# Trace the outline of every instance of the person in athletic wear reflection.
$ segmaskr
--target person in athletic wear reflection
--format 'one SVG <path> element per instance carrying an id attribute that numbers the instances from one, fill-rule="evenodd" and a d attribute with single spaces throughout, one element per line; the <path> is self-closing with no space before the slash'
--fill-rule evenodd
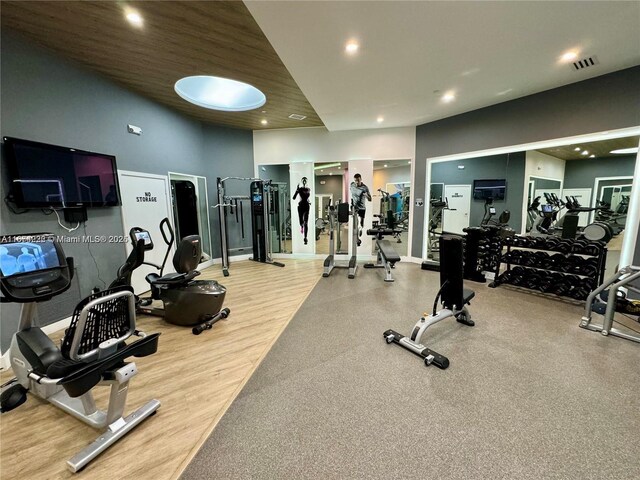
<path id="1" fill-rule="evenodd" d="M 293 197 L 294 201 L 299 194 L 300 198 L 298 205 L 298 210 L 301 233 L 304 235 L 304 245 L 308 243 L 307 235 L 308 231 L 308 222 L 310 207 L 309 199 L 311 194 L 310 188 L 306 186 L 307 182 L 307 178 L 302 176 L 302 188 L 299 183 Z"/>
<path id="2" fill-rule="evenodd" d="M 358 233 L 358 237 L 362 236 L 362 228 L 364 225 L 364 220 L 366 212 L 366 200 L 372 201 L 372 198 L 369 189 L 362 181 L 362 176 L 357 172 L 354 176 L 354 181 L 350 185 L 350 189 L 352 198 L 352 202 L 355 207 L 360 218 L 360 228 Z M 357 245 L 361 246 L 361 239 L 358 238 Z"/>

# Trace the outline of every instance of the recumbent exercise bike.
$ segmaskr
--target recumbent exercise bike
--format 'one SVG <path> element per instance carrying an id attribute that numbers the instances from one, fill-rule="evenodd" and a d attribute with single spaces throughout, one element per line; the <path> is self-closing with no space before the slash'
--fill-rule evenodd
<path id="1" fill-rule="evenodd" d="M 95 441 L 66 462 L 71 472 L 77 472 L 160 408 L 159 400 L 151 400 L 128 416 L 123 417 L 129 382 L 138 373 L 135 363 L 125 363 L 126 358 L 149 356 L 157 351 L 159 333 L 147 335 L 136 329 L 134 294 L 130 286 L 121 286 L 98 292 L 84 299 L 76 307 L 59 349 L 35 323 L 37 316 L 37 305 L 69 290 L 74 272 L 72 258 L 66 257 L 54 235 L 49 233 L 5 236 L 0 243 L 5 252 L 0 278 L 1 302 L 22 304 L 19 330 L 13 337 L 9 353 L 11 365 L 17 382 L 1 393 L 2 412 L 10 411 L 25 402 L 27 390 L 94 428 L 104 431 Z M 91 391 L 97 386 L 110 386 L 109 404 L 106 411 L 98 410 Z M 9 262 L 19 257 L 23 258 L 21 262 Z M 140 339 L 129 343 L 134 336 Z"/>
<path id="2" fill-rule="evenodd" d="M 197 335 L 213 326 L 217 321 L 228 317 L 230 310 L 222 307 L 227 290 L 215 280 L 194 280 L 200 273 L 197 269 L 202 254 L 200 237 L 196 235 L 185 236 L 177 245 L 172 264 L 177 273 L 164 273 L 167 260 L 175 241 L 175 237 L 167 217 L 160 222 L 160 231 L 167 246 L 167 250 L 161 266 L 144 261 L 145 252 L 152 250 L 154 246 L 150 233 L 146 230 L 139 227 L 132 227 L 129 233 L 134 248 L 123 265 L 118 270 L 117 277 L 110 286 L 131 285 L 131 275 L 140 265 L 147 265 L 157 269 L 159 273 L 149 273 L 145 278 L 151 289 L 151 296 L 146 298 L 138 298 L 136 303 L 137 311 L 144 314 L 161 317 L 170 323 L 182 326 L 192 326 L 192 332 Z M 160 300 L 163 304 L 163 308 L 151 306 L 154 300 Z"/>

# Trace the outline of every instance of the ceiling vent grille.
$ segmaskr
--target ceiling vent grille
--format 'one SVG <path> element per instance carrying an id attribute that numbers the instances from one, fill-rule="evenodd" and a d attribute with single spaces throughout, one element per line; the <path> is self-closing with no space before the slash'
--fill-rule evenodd
<path id="1" fill-rule="evenodd" d="M 307 116 L 296 114 L 290 114 L 288 118 L 296 120 L 304 120 L 306 117 Z"/>
<path id="2" fill-rule="evenodd" d="M 597 65 L 599 62 L 596 56 L 591 56 L 580 60 L 573 62 L 573 67 L 574 65 L 575 70 L 580 70 Z"/>

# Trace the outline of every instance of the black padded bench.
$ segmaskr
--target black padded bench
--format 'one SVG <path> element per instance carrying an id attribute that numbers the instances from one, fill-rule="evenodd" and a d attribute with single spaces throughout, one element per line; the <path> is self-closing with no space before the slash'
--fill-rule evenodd
<path id="1" fill-rule="evenodd" d="M 401 257 L 395 250 L 391 243 L 387 240 L 383 240 L 384 235 L 393 235 L 399 231 L 395 229 L 377 228 L 379 229 L 371 229 L 367 230 L 367 235 L 376 237 L 377 263 L 368 263 L 364 265 L 364 268 L 385 268 L 385 282 L 393 282 L 394 280 L 391 274 L 391 269 L 395 267 L 395 263 L 401 261 Z"/>

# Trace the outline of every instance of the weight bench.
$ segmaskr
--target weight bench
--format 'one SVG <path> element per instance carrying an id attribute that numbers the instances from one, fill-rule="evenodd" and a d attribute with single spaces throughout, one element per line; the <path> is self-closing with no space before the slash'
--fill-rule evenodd
<path id="1" fill-rule="evenodd" d="M 378 228 L 367 230 L 367 235 L 376 237 L 377 263 L 368 263 L 364 265 L 364 268 L 385 268 L 385 282 L 393 282 L 394 280 L 391 274 L 391 269 L 395 267 L 395 263 L 400 261 L 401 258 L 388 240 L 383 240 L 384 235 L 393 235 L 401 231 L 397 229 Z"/>
<path id="2" fill-rule="evenodd" d="M 431 315 L 424 314 L 415 325 L 409 337 L 404 336 L 393 330 L 387 330 L 382 334 L 388 344 L 395 343 L 402 347 L 423 358 L 426 366 L 433 364 L 442 369 L 446 369 L 449 365 L 448 358 L 420 344 L 422 335 L 432 325 L 453 316 L 458 322 L 468 326 L 475 326 L 466 305 L 475 297 L 475 291 L 463 287 L 463 250 L 462 237 L 448 237 L 444 236 L 439 239 L 440 259 L 440 289 L 436 297 Z M 436 310 L 440 298 L 444 307 L 441 311 Z"/>

